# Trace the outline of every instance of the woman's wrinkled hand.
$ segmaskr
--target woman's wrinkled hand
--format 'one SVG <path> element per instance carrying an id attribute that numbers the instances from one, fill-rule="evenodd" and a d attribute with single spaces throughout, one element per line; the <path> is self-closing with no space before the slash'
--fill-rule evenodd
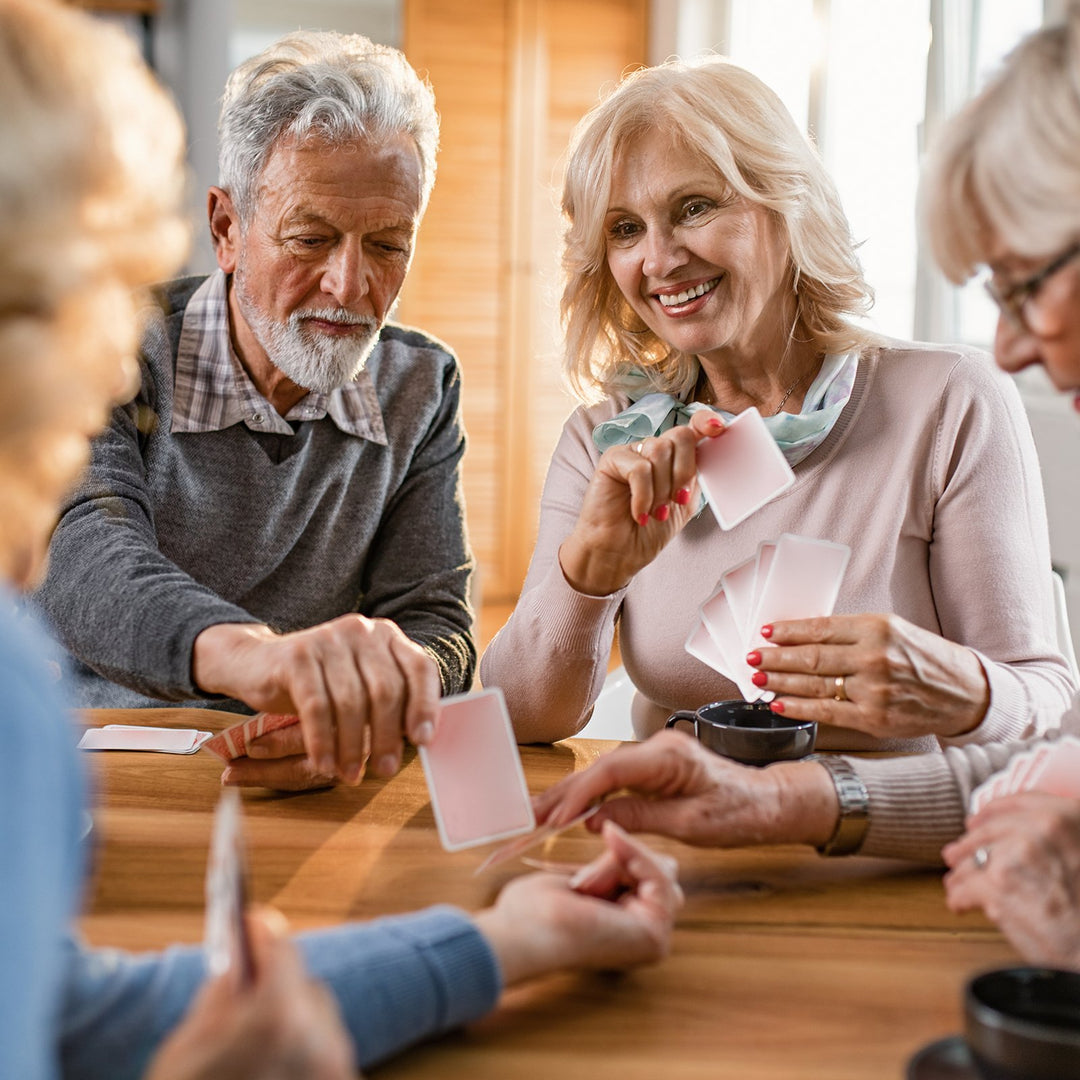
<path id="1" fill-rule="evenodd" d="M 761 769 L 736 764 L 706 749 L 693 737 L 677 731 L 661 731 L 643 742 L 620 747 L 581 772 L 569 776 L 533 799 L 538 821 L 564 825 L 599 800 L 606 799 L 585 824 L 594 831 L 609 819 L 631 832 L 649 832 L 669 836 L 692 845 L 722 847 L 774 843 L 824 843 L 833 834 L 838 814 L 835 787 L 823 767 L 811 762 L 782 763 Z"/>
<path id="2" fill-rule="evenodd" d="M 959 736 L 976 728 L 985 716 L 990 700 L 989 683 L 976 653 L 894 615 L 862 614 L 777 622 L 764 630 L 771 644 L 751 652 L 746 659 L 757 671 L 752 681 L 778 696 L 772 708 L 786 716 L 858 730 L 877 737 Z"/>
<path id="3" fill-rule="evenodd" d="M 981 908 L 1029 962 L 1080 969 L 1080 801 L 1035 791 L 993 799 L 968 821 L 967 833 L 942 851 L 950 872 L 944 877 L 948 907 L 956 913 Z"/>
<path id="4" fill-rule="evenodd" d="M 721 437 L 725 429 L 722 420 L 705 409 L 694 413 L 689 422 L 633 444 L 615 446 L 604 452 L 586 490 L 575 528 L 560 548 L 559 560 L 567 582 L 578 591 L 593 596 L 609 595 L 624 587 L 642 568 L 649 564 L 694 515 L 700 502 L 696 473 L 696 446 L 702 438 Z"/>

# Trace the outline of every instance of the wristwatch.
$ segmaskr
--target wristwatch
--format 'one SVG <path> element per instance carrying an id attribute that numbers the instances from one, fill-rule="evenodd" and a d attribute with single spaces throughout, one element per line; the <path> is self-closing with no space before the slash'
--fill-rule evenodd
<path id="1" fill-rule="evenodd" d="M 839 819 L 835 830 L 827 842 L 816 849 L 820 854 L 828 856 L 852 855 L 859 850 L 868 831 L 870 814 L 870 801 L 866 786 L 849 761 L 839 756 L 813 754 L 807 760 L 815 761 L 827 771 L 834 783 L 839 805 Z"/>

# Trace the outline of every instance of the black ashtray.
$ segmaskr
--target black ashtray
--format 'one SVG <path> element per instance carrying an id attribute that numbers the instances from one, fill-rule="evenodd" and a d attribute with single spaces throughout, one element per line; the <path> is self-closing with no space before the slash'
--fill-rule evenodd
<path id="1" fill-rule="evenodd" d="M 989 971 L 975 977 L 967 984 L 964 1000 L 965 1035 L 979 1073 L 986 1080 L 1080 1080 L 1080 973 L 1039 967 L 1014 967 Z"/>

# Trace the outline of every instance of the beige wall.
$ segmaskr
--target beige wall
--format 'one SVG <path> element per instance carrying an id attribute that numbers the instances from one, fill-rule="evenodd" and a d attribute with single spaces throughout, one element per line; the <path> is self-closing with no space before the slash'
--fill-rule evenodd
<path id="1" fill-rule="evenodd" d="M 464 475 L 471 537 L 481 568 L 484 601 L 512 600 L 520 588 L 533 543 L 540 492 L 549 455 L 572 402 L 562 389 L 558 372 L 557 264 L 559 164 L 573 124 L 626 69 L 646 61 L 647 0 L 471 0 L 469 4 L 430 0 L 406 0 L 402 48 L 415 67 L 431 79 L 442 118 L 442 143 L 438 179 L 397 317 L 444 339 L 457 351 L 464 369 L 464 410 L 470 441 Z"/>

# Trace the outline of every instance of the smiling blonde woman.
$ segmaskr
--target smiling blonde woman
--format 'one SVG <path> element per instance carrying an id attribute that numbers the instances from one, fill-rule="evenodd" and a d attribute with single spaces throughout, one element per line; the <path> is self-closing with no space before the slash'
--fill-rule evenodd
<path id="1" fill-rule="evenodd" d="M 572 139 L 564 189 L 566 374 L 584 403 L 566 423 L 545 484 L 536 548 L 516 611 L 482 658 L 481 681 L 504 689 L 520 741 L 557 741 L 583 728 L 602 685 L 617 628 L 622 661 L 636 688 L 632 722 L 638 738 L 657 731 L 671 712 L 741 695 L 734 684 L 683 649 L 719 576 L 755 554 L 759 543 L 793 533 L 847 544 L 852 553 L 834 617 L 773 626 L 770 647 L 748 654 L 756 686 L 776 694 L 773 711 L 819 723 L 819 747 L 935 751 L 955 743 L 989 743 L 1052 729 L 1069 700 L 1073 682 L 1056 644 L 1045 509 L 1032 439 L 1016 389 L 977 350 L 882 340 L 857 323 L 869 300 L 849 227 L 822 163 L 773 92 L 749 72 L 716 57 L 696 63 L 673 62 L 631 74 L 583 120 Z M 722 422 L 755 406 L 794 470 L 795 486 L 726 533 L 700 510 L 693 448 L 702 437 L 722 437 Z"/>

